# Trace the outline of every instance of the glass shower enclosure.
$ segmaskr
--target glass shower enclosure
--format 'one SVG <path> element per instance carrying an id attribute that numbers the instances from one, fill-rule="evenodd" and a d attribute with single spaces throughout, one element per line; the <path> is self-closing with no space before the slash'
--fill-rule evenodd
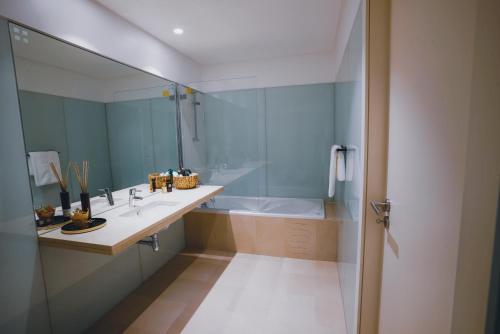
<path id="1" fill-rule="evenodd" d="M 182 119 L 182 140 L 185 166 L 200 172 L 202 183 L 224 185 L 224 194 L 208 204 L 216 209 L 262 213 L 281 216 L 317 219 L 324 218 L 323 199 L 327 198 L 329 152 L 334 140 L 334 88 L 332 83 L 268 88 L 235 88 L 253 84 L 238 82 L 243 79 L 233 79 L 226 82 L 207 82 L 193 85 L 198 88 L 184 100 L 180 99 Z"/>

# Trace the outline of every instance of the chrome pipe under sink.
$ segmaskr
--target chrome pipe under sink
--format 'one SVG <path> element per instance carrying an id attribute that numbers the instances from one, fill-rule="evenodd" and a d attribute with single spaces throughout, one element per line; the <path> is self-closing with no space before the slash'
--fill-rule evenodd
<path id="1" fill-rule="evenodd" d="M 144 245 L 151 246 L 153 250 L 153 252 L 159 252 L 160 247 L 158 233 L 154 233 L 156 234 L 151 235 L 149 240 L 142 240 L 138 241 L 138 244 Z"/>

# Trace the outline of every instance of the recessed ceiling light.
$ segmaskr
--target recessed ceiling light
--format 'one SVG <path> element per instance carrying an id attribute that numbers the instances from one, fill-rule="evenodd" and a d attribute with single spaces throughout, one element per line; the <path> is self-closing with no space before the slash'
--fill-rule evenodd
<path id="1" fill-rule="evenodd" d="M 176 28 L 173 30 L 174 34 L 181 35 L 183 34 L 183 29 L 181 28 Z"/>

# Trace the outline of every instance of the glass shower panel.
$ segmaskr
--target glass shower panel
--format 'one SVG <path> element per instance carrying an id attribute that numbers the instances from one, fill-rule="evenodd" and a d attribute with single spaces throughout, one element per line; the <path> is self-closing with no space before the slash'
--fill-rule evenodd
<path id="1" fill-rule="evenodd" d="M 182 139 L 183 167 L 189 169 L 193 172 L 200 173 L 201 183 L 209 184 L 209 178 L 207 166 L 207 149 L 205 120 L 204 105 L 204 98 L 203 94 L 189 87 L 178 85 L 179 105 L 181 118 L 180 120 Z"/>
<path id="2" fill-rule="evenodd" d="M 219 208 L 252 210 L 261 211 L 272 208 L 277 208 L 283 202 L 271 202 L 276 198 L 284 198 L 307 199 L 297 202 L 307 207 L 312 203 L 316 203 L 314 213 L 322 217 L 322 202 L 327 196 L 329 153 L 334 141 L 334 83 L 264 88 L 246 88 L 257 86 L 255 78 L 251 79 L 206 82 L 196 85 L 197 89 L 192 96 L 181 100 L 183 125 L 182 130 L 185 167 L 193 166 L 202 176 L 202 181 L 207 184 L 218 184 L 226 186 L 223 196 L 230 196 L 229 200 L 222 202 Z"/>
<path id="3" fill-rule="evenodd" d="M 265 129 L 264 100 L 263 91 L 258 89 L 237 89 L 249 84 L 253 79 L 222 80 L 195 85 L 199 90 L 193 90 L 187 89 L 188 94 L 180 99 L 182 118 L 182 137 L 185 167 L 200 172 L 202 183 L 207 184 L 223 185 L 225 189 L 223 196 L 240 197 L 250 197 L 255 199 L 253 203 L 260 197 L 265 195 Z M 245 208 L 251 210 L 257 210 L 259 205 L 251 205 Z"/>
<path id="4" fill-rule="evenodd" d="M 334 142 L 334 85 L 331 83 L 319 84 L 265 88 L 266 152 L 267 197 L 305 198 L 327 199 L 330 149 Z"/>
<path id="5" fill-rule="evenodd" d="M 360 220 L 363 174 L 363 155 L 364 149 L 363 139 L 364 117 L 363 84 L 363 6 L 361 3 L 356 16 L 343 57 L 335 85 L 335 139 L 336 143 L 347 145 L 352 149 L 351 153 L 354 157 L 354 168 L 352 180 L 343 182 L 337 182 L 336 186 L 335 201 L 346 208 L 350 218 L 345 220 L 339 225 L 338 236 L 338 260 L 339 275 L 346 322 L 348 333 L 355 333 L 357 324 L 358 301 L 359 261 L 359 248 Z"/>

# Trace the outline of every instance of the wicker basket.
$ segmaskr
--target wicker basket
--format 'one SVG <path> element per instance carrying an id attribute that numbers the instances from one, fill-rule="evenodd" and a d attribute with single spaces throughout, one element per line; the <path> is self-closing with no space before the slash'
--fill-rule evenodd
<path id="1" fill-rule="evenodd" d="M 174 176 L 173 179 L 173 183 L 175 188 L 178 189 L 189 189 L 196 188 L 198 185 L 198 175 L 197 173 L 193 173 L 189 176 Z"/>

